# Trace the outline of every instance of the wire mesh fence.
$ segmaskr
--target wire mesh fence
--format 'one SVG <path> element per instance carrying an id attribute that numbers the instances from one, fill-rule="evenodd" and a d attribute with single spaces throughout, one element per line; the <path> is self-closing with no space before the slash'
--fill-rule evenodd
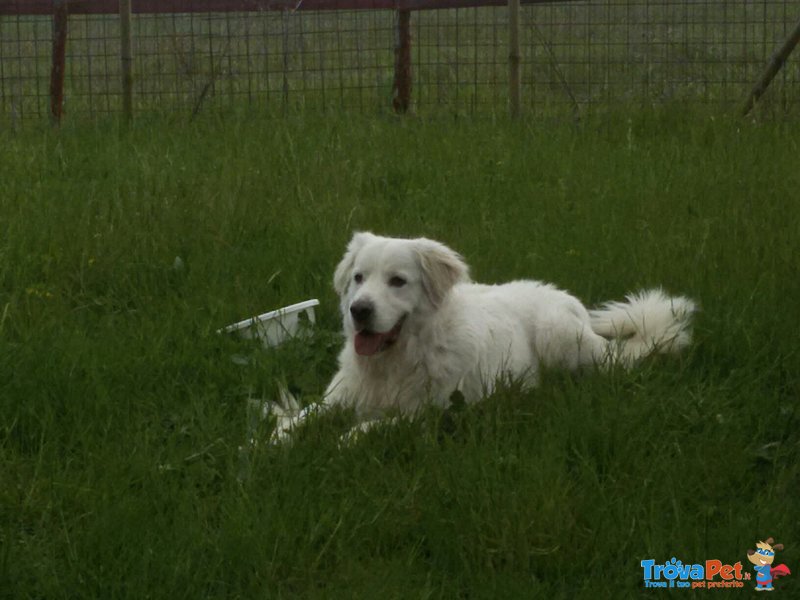
<path id="1" fill-rule="evenodd" d="M 391 111 L 398 11 L 387 8 L 393 2 L 316 1 L 332 10 L 310 10 L 299 0 L 296 4 L 268 5 L 262 10 L 241 10 L 242 2 L 215 1 L 212 12 L 136 13 L 133 18 L 134 101 L 137 112 L 174 110 L 189 113 L 252 106 L 273 110 L 332 110 Z M 740 101 L 800 15 L 800 0 L 725 1 L 697 0 L 597 0 L 522 4 L 522 103 L 527 110 L 562 109 L 581 111 L 588 107 L 679 100 L 727 107 Z M 469 112 L 505 110 L 508 96 L 508 10 L 503 6 L 470 6 L 411 12 L 412 104 L 416 111 L 446 109 Z M 52 5 L 41 0 L 0 0 L 0 115 L 15 120 L 47 116 L 54 18 L 47 14 L 30 14 L 33 6 Z M 71 8 L 66 61 L 65 110 L 68 115 L 116 113 L 121 109 L 120 26 L 117 14 L 78 14 Z M 800 58 L 791 57 L 764 98 L 766 105 L 786 111 L 800 105 Z"/>

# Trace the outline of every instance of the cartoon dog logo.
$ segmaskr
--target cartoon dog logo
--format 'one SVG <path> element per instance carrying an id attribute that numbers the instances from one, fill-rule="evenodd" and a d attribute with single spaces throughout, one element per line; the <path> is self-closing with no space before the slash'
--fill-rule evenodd
<path id="1" fill-rule="evenodd" d="M 770 537 L 765 541 L 758 542 L 756 550 L 749 549 L 747 552 L 749 561 L 755 565 L 756 574 L 756 591 L 774 591 L 772 583 L 773 579 L 791 574 L 789 568 L 784 564 L 773 566 L 776 551 L 782 551 L 784 548 L 783 544 L 775 544 L 774 539 Z"/>

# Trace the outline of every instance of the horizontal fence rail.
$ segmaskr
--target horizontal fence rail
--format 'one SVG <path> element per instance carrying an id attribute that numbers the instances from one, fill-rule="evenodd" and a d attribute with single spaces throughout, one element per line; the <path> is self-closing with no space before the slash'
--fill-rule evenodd
<path id="1" fill-rule="evenodd" d="M 467 113 L 508 111 L 509 96 L 509 0 L 131 0 L 131 101 L 134 112 L 177 111 L 192 115 L 209 110 L 229 110 L 245 106 L 274 110 L 434 111 L 443 109 Z M 724 109 L 739 106 L 800 18 L 800 0 L 731 1 L 691 0 L 611 0 L 548 2 L 521 0 L 518 26 L 520 111 L 567 111 L 577 115 L 591 108 L 678 102 L 701 104 Z M 42 118 L 59 110 L 67 116 L 122 113 L 125 101 L 119 2 L 106 0 L 0 0 L 0 121 Z M 790 111 L 800 107 L 800 51 L 790 54 L 758 103 L 761 110 Z M 57 44 L 66 22 L 61 98 L 53 102 Z"/>
<path id="2" fill-rule="evenodd" d="M 505 6 L 508 0 L 307 0 L 140 0 L 132 4 L 132 12 L 136 14 L 204 13 L 217 12 L 250 12 L 291 10 L 296 11 L 344 10 L 425 10 L 465 8 L 489 6 Z M 53 0 L 8 0 L 0 2 L 0 15 L 48 15 L 53 13 L 54 5 Z M 114 0 L 69 0 L 67 3 L 70 14 L 119 14 L 119 2 Z M 521 4 L 541 4 L 553 0 L 521 0 Z"/>

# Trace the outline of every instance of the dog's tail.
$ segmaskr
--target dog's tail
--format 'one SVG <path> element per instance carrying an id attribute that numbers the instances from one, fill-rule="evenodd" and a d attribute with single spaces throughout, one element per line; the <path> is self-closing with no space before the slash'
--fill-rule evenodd
<path id="1" fill-rule="evenodd" d="M 662 289 L 654 289 L 628 295 L 625 302 L 610 302 L 597 309 L 589 311 L 592 330 L 599 335 L 611 341 L 610 350 L 613 360 L 624 366 L 630 366 L 642 358 L 652 353 L 677 353 L 691 343 L 691 332 L 690 328 L 692 316 L 697 310 L 696 304 L 690 299 L 682 296 L 674 297 L 668 296 Z"/>

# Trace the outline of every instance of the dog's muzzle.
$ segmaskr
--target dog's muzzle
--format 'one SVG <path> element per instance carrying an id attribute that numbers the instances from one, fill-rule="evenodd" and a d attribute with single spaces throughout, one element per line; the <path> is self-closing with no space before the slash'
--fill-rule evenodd
<path id="1" fill-rule="evenodd" d="M 373 318 L 374 312 L 374 306 L 372 302 L 364 300 L 360 300 L 353 303 L 350 307 L 349 311 L 356 329 L 364 329 L 369 328 Z"/>
<path id="2" fill-rule="evenodd" d="M 366 328 L 358 330 L 354 337 L 354 347 L 357 354 L 361 356 L 372 356 L 381 352 L 392 346 L 397 341 L 406 317 L 402 317 L 393 328 L 386 332 L 376 332 Z"/>

